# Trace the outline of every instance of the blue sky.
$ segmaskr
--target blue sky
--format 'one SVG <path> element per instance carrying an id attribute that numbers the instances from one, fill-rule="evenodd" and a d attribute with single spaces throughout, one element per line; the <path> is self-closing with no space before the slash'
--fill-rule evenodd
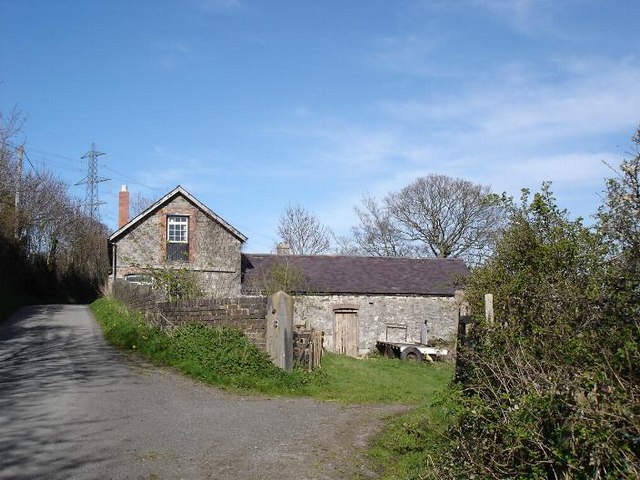
<path id="1" fill-rule="evenodd" d="M 100 174 L 112 179 L 100 185 L 102 220 L 112 229 L 117 225 L 117 191 L 125 182 L 133 194 L 158 197 L 180 184 L 249 237 L 247 252 L 269 251 L 274 247 L 277 217 L 289 203 L 303 205 L 339 234 L 346 234 L 355 221 L 353 208 L 365 193 L 379 198 L 424 174 L 435 173 L 461 177 L 517 196 L 521 187 L 538 188 L 543 180 L 552 181 L 561 206 L 587 218 L 597 210 L 604 177 L 612 175 L 603 161 L 616 166 L 630 148 L 630 138 L 640 122 L 640 2 L 633 0 L 405 0 L 292 1 L 222 0 L 143 1 L 0 0 L 0 110 L 6 113 L 16 105 L 28 117 L 20 138 L 36 168 L 47 167 L 72 185 L 87 174 L 80 158 L 94 141 L 103 153 Z M 73 194 L 83 196 L 83 187 L 72 187 Z"/>

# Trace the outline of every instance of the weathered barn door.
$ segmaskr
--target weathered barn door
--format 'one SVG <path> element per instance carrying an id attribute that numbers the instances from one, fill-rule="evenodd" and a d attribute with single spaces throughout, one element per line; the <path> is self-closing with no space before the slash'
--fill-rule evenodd
<path id="1" fill-rule="evenodd" d="M 339 354 L 345 354 L 354 357 L 358 355 L 358 318 L 356 310 L 335 310 L 335 352 Z"/>

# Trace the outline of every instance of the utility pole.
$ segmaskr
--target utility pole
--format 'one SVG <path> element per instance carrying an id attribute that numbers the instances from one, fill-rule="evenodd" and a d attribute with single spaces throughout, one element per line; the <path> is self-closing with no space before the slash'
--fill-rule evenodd
<path id="1" fill-rule="evenodd" d="M 16 168 L 15 191 L 14 218 L 14 238 L 18 239 L 19 231 L 19 220 L 20 216 L 19 212 L 20 206 L 20 198 L 22 179 L 23 165 L 24 145 L 17 146 L 17 161 Z"/>
<path id="2" fill-rule="evenodd" d="M 97 158 L 106 154 L 98 151 L 96 149 L 95 143 L 91 143 L 91 150 L 81 157 L 83 159 L 88 159 L 88 172 L 86 177 L 74 185 L 79 185 L 86 184 L 85 205 L 86 212 L 91 219 L 95 220 L 99 220 L 99 205 L 106 203 L 99 201 L 98 184 L 110 180 L 107 178 L 101 178 L 98 174 L 98 165 Z"/>

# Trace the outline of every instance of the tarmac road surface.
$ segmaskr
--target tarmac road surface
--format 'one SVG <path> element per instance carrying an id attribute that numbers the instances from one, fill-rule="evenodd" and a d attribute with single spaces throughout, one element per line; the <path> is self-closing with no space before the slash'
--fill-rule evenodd
<path id="1" fill-rule="evenodd" d="M 398 407 L 342 405 L 299 398 L 275 398 L 233 395 L 184 377 L 168 369 L 155 367 L 119 352 L 107 344 L 88 306 L 48 305 L 26 308 L 0 326 L 0 479 L 269 479 L 348 479 L 357 474 L 375 477 L 364 465 L 362 454 L 368 438 L 381 426 L 380 415 L 398 412 Z"/>

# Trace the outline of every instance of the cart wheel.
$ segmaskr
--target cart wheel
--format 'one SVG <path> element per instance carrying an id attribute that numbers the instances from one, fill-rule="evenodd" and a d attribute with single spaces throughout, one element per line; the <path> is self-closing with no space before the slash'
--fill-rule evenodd
<path id="1" fill-rule="evenodd" d="M 401 360 L 412 362 L 421 362 L 423 358 L 423 354 L 415 347 L 408 347 L 402 351 L 400 356 Z"/>
<path id="2" fill-rule="evenodd" d="M 394 358 L 395 356 L 395 355 L 391 346 L 389 345 L 388 344 L 385 348 L 384 355 L 386 358 Z"/>

